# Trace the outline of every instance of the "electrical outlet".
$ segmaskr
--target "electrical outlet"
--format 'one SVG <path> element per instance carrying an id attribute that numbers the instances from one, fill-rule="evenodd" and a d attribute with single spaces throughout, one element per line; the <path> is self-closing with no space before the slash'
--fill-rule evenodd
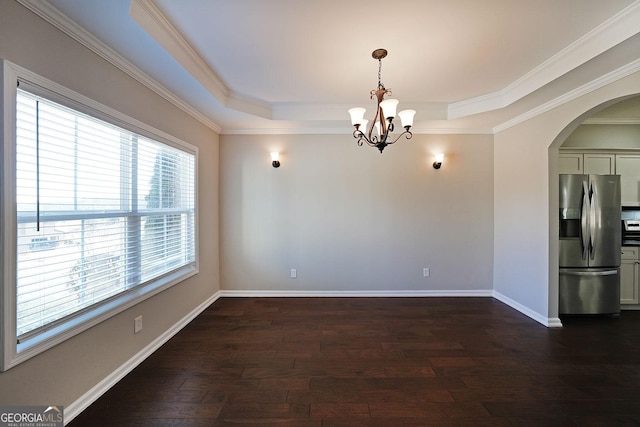
<path id="1" fill-rule="evenodd" d="M 291 269 L 290 272 L 290 277 L 293 278 L 297 278 L 297 270 L 295 269 Z"/>
<path id="2" fill-rule="evenodd" d="M 429 277 L 430 275 L 430 268 L 423 268 L 423 277 Z"/>
<path id="3" fill-rule="evenodd" d="M 142 316 L 139 316 L 134 319 L 134 334 L 135 334 L 139 333 L 142 329 L 143 328 L 142 321 Z"/>

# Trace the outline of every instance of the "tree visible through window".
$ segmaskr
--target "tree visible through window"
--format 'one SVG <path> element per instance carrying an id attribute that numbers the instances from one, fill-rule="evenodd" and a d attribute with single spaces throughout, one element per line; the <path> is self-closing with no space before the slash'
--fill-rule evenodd
<path id="1" fill-rule="evenodd" d="M 180 249 L 173 244 L 181 238 L 181 214 L 169 215 L 152 215 L 147 217 L 145 222 L 143 244 L 145 253 L 154 254 L 150 257 L 158 261 L 144 267 L 145 274 L 153 275 L 155 271 L 161 271 L 167 265 L 180 261 Z M 145 198 L 147 210 L 170 209 L 176 208 L 179 202 L 179 192 L 178 159 L 175 153 L 160 152 L 156 155 L 151 182 L 150 190 Z"/>

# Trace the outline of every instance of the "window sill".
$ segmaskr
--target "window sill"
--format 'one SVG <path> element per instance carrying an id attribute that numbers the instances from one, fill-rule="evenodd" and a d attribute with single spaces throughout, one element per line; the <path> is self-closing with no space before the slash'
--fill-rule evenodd
<path id="1" fill-rule="evenodd" d="M 198 270 L 194 263 L 151 282 L 137 287 L 99 306 L 56 326 L 48 330 L 17 344 L 13 356 L 5 364 L 3 370 L 9 369 L 75 336 L 112 317 L 197 274 Z"/>

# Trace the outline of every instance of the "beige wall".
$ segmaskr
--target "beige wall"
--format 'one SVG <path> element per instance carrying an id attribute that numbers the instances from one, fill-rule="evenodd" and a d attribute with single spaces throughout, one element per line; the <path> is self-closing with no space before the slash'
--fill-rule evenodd
<path id="1" fill-rule="evenodd" d="M 374 148 L 357 146 L 350 134 L 336 135 L 221 136 L 221 283 L 224 291 L 351 291 L 365 293 L 369 291 L 488 291 L 492 290 L 493 178 L 492 135 L 418 135 L 389 147 L 381 154 Z M 446 153 L 445 162 L 439 171 L 432 167 L 433 155 L 440 151 Z M 281 167 L 275 170 L 271 165 L 269 151 L 281 151 Z M 431 276 L 424 279 L 422 270 L 425 266 L 431 268 Z M 297 269 L 298 277 L 292 280 L 288 274 L 293 267 Z"/>
<path id="2" fill-rule="evenodd" d="M 98 383 L 177 323 L 219 290 L 218 253 L 218 135 L 91 52 L 40 19 L 12 0 L 0 0 L 0 57 L 17 64 L 156 128 L 198 147 L 200 151 L 198 175 L 200 211 L 205 213 L 199 217 L 200 273 L 176 286 L 7 371 L 0 374 L 0 404 L 49 405 L 70 405 Z M 140 334 L 133 335 L 133 318 L 143 314 L 144 328 Z"/>

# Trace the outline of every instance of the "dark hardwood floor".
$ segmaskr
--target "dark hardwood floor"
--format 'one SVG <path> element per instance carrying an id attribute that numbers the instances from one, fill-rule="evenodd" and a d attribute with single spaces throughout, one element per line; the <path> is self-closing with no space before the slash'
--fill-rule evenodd
<path id="1" fill-rule="evenodd" d="M 548 329 L 498 301 L 490 298 L 221 298 L 69 424 L 73 426 L 293 426 L 297 427 L 426 426 L 605 426 L 640 425 L 640 312 L 623 312 L 620 318 L 564 318 L 565 328 Z"/>

